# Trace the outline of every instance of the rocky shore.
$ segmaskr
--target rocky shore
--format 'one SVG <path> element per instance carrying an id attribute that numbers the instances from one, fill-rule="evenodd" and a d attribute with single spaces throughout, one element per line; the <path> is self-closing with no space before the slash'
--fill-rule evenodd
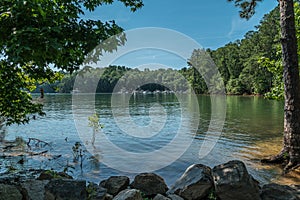
<path id="1" fill-rule="evenodd" d="M 35 179 L 20 180 L 16 179 L 0 179 L 0 200 L 151 200 L 149 199 L 158 200 L 300 200 L 300 185 L 287 186 L 285 185 L 269 184 L 261 186 L 248 172 L 244 163 L 238 160 L 234 160 L 224 164 L 216 166 L 212 168 L 201 164 L 195 164 L 187 168 L 183 175 L 172 185 L 168 187 L 163 178 L 154 173 L 146 173 L 138 174 L 131 183 L 129 178 L 125 176 L 113 176 L 98 183 L 88 183 L 84 180 L 73 180 L 72 177 L 64 173 L 59 173 L 51 171 L 44 171 Z"/>

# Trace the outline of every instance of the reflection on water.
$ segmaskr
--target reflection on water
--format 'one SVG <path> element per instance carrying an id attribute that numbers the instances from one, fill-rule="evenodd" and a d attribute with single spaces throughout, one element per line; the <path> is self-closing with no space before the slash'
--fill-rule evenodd
<path id="1" fill-rule="evenodd" d="M 257 160 L 263 157 L 275 154 L 280 150 L 283 125 L 283 102 L 267 100 L 260 97 L 229 96 L 226 98 L 227 104 L 226 120 L 221 137 L 213 150 L 204 158 L 200 160 L 198 154 L 203 140 L 207 132 L 211 117 L 211 104 L 209 96 L 198 96 L 200 115 L 194 112 L 195 108 L 182 108 L 174 94 L 165 95 L 161 94 L 153 95 L 143 95 L 131 97 L 129 107 L 130 116 L 136 124 L 146 125 L 152 122 L 148 114 L 152 113 L 159 120 L 167 120 L 162 132 L 147 140 L 143 140 L 129 136 L 117 126 L 111 108 L 111 94 L 97 94 L 95 106 L 100 115 L 100 123 L 105 126 L 101 131 L 115 144 L 124 149 L 134 152 L 147 152 L 157 150 L 168 144 L 178 129 L 180 118 L 181 109 L 187 109 L 190 113 L 190 117 L 199 120 L 198 130 L 192 130 L 191 126 L 185 126 L 183 130 L 187 137 L 195 137 L 191 146 L 181 157 L 170 165 L 155 172 L 165 178 L 168 184 L 173 183 L 185 170 L 191 163 L 201 163 L 212 167 L 233 159 L 241 159 L 246 163 L 251 174 L 262 183 L 270 182 L 289 183 L 299 184 L 299 172 L 294 172 L 287 176 L 282 178 L 280 168 L 261 165 Z M 51 146 L 47 153 L 53 157 L 40 158 L 33 156 L 26 161 L 23 167 L 32 168 L 53 168 L 59 170 L 67 169 L 74 176 L 97 182 L 112 175 L 126 175 L 132 178 L 135 174 L 124 173 L 110 168 L 101 163 L 101 159 L 105 156 L 101 150 L 93 155 L 84 151 L 83 166 L 81 171 L 79 163 L 74 162 L 72 148 L 80 140 L 75 127 L 72 111 L 72 95 L 66 94 L 62 95 L 45 95 L 44 109 L 47 115 L 31 122 L 26 125 L 14 125 L 7 128 L 6 140 L 14 140 L 16 136 L 21 136 L 26 140 L 30 138 L 37 138 L 48 142 Z M 92 105 L 88 98 L 82 98 L 80 107 L 76 107 L 83 113 Z M 163 118 L 152 106 L 156 103 L 160 104 L 167 114 L 167 119 Z M 119 165 L 125 165 L 124 161 L 120 161 Z"/>

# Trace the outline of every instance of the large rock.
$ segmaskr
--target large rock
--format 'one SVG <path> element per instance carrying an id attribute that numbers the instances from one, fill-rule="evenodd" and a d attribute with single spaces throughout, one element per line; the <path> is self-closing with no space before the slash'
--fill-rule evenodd
<path id="1" fill-rule="evenodd" d="M 108 197 L 112 196 L 108 194 L 107 193 L 107 189 L 100 186 L 94 183 L 89 183 L 87 187 L 86 188 L 87 193 L 88 197 L 86 197 L 90 200 L 104 200 L 113 199 Z"/>
<path id="2" fill-rule="evenodd" d="M 183 198 L 175 194 L 169 194 L 168 197 L 169 199 L 174 200 L 185 200 Z"/>
<path id="3" fill-rule="evenodd" d="M 28 180 L 22 183 L 21 184 L 22 189 L 26 195 L 26 199 L 31 200 L 39 200 L 44 199 L 45 187 L 49 182 L 49 180 Z"/>
<path id="4" fill-rule="evenodd" d="M 14 185 L 0 184 L 0 200 L 22 200 L 22 198 L 23 198 L 21 193 L 20 192 Z"/>
<path id="5" fill-rule="evenodd" d="M 184 173 L 175 183 L 170 189 L 167 194 L 176 194 L 188 200 L 194 200 L 203 198 L 207 196 L 213 186 L 213 182 L 211 174 L 211 169 L 208 167 L 204 165 L 200 164 L 195 164 L 187 168 L 187 169 Z"/>
<path id="6" fill-rule="evenodd" d="M 163 178 L 153 173 L 144 173 L 137 175 L 134 179 L 133 184 L 132 182 L 132 187 L 139 190 L 147 196 L 153 197 L 157 194 L 166 194 L 168 188 Z"/>
<path id="7" fill-rule="evenodd" d="M 86 198 L 86 181 L 77 180 L 65 179 L 52 179 L 45 187 L 45 200 L 85 200 Z"/>
<path id="8" fill-rule="evenodd" d="M 297 190 L 297 197 L 300 198 L 300 185 L 290 185 L 290 187 L 292 187 L 296 192 Z"/>
<path id="9" fill-rule="evenodd" d="M 143 200 L 142 196 L 140 191 L 135 189 L 127 189 L 122 191 L 119 194 L 113 198 L 113 200 Z"/>
<path id="10" fill-rule="evenodd" d="M 260 200 L 259 186 L 257 181 L 253 179 L 252 175 L 249 175 L 245 165 L 243 162 L 236 160 L 223 164 L 214 167 L 212 171 L 216 193 L 217 196 L 222 200 Z"/>
<path id="11" fill-rule="evenodd" d="M 108 193 L 114 196 L 118 194 L 121 191 L 125 189 L 129 186 L 129 181 L 130 181 L 128 177 L 124 176 L 113 176 L 111 177 L 105 181 L 104 186 L 107 190 Z"/>
<path id="12" fill-rule="evenodd" d="M 155 200 L 170 200 L 170 198 L 168 198 L 160 194 L 158 194 L 152 199 Z"/>
<path id="13" fill-rule="evenodd" d="M 273 184 L 268 184 L 263 186 L 262 190 L 261 195 L 262 200 L 300 200 L 297 190 L 294 189 L 288 186 L 275 184 L 271 183 Z"/>
<path id="14" fill-rule="evenodd" d="M 104 200 L 113 200 L 113 196 L 107 193 L 104 198 Z"/>

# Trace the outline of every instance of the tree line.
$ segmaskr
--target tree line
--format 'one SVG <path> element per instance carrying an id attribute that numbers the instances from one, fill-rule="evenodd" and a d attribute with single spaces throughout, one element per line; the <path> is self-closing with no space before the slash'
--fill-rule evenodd
<path id="1" fill-rule="evenodd" d="M 190 91 L 191 87 L 197 94 L 208 94 L 208 89 L 206 83 L 201 75 L 192 65 L 190 61 L 194 59 L 194 54 L 203 51 L 210 55 L 217 67 L 221 75 L 225 88 L 227 94 L 240 95 L 244 94 L 253 95 L 264 95 L 270 98 L 283 98 L 283 89 L 280 39 L 279 8 L 277 7 L 269 13 L 265 15 L 254 31 L 250 31 L 246 33 L 243 39 L 231 42 L 215 50 L 207 49 L 195 49 L 188 62 L 188 66 L 182 68 L 178 70 L 173 68 L 152 70 L 146 69 L 142 70 L 129 68 L 124 66 L 111 66 L 100 69 L 90 69 L 93 75 L 100 74 L 96 92 L 99 93 L 110 93 L 114 91 L 116 85 L 119 80 L 126 90 L 132 91 L 138 89 L 153 91 L 158 90 L 166 90 L 170 89 L 166 85 L 177 91 Z M 69 93 L 73 90 L 73 86 L 76 76 L 82 72 L 79 71 L 72 74 L 65 74 L 61 80 L 51 84 L 44 83 L 43 85 L 39 85 L 35 92 L 39 92 L 39 87 L 43 87 L 46 92 L 52 92 Z M 298 3 L 295 3 L 295 9 L 296 19 L 300 18 L 300 7 Z M 297 33 L 297 37 L 300 37 L 300 22 L 296 20 Z M 153 81 L 153 84 L 149 84 L 138 86 L 136 82 L 146 82 Z M 187 80 L 190 87 L 187 87 L 186 82 Z M 132 81 L 127 83 L 126 79 Z"/>
<path id="2" fill-rule="evenodd" d="M 148 91 L 165 91 L 169 90 L 186 92 L 190 89 L 185 77 L 175 69 L 170 68 L 164 69 L 151 70 L 147 68 L 142 70 L 136 68 L 134 69 L 123 66 L 112 65 L 108 67 L 102 68 L 92 68 L 86 67 L 82 70 L 71 74 L 65 74 L 61 80 L 51 84 L 47 83 L 42 84 L 37 86 L 37 89 L 33 92 L 39 92 L 39 88 L 43 87 L 46 92 L 50 92 L 69 93 L 77 88 L 73 88 L 77 76 L 83 75 L 87 81 L 81 84 L 81 92 L 89 92 L 106 93 L 119 92 Z M 90 73 L 84 73 L 87 69 Z M 96 91 L 94 89 L 95 84 L 96 86 L 97 84 Z"/>

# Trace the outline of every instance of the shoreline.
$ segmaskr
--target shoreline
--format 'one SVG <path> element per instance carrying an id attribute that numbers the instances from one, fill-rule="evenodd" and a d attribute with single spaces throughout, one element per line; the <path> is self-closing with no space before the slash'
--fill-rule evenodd
<path id="1" fill-rule="evenodd" d="M 51 200 L 62 200 L 66 199 L 79 200 L 143 200 L 145 199 L 162 200 L 234 200 L 246 199 L 253 200 L 266 200 L 271 199 L 275 200 L 294 199 L 300 199 L 300 185 L 280 185 L 272 183 L 262 185 L 249 174 L 245 165 L 242 161 L 237 160 L 233 160 L 226 163 L 211 168 L 201 164 L 194 164 L 188 167 L 182 175 L 172 185 L 168 186 L 162 177 L 154 173 L 141 173 L 137 175 L 131 180 L 125 176 L 112 176 L 97 183 L 90 182 L 80 179 L 74 179 L 69 175 L 63 172 L 57 172 L 49 170 L 43 171 L 39 171 L 36 178 L 28 177 L 21 180 L 15 177 L 14 179 L 4 179 L 0 176 L 0 192 L 3 199 L 38 200 L 42 199 Z"/>

